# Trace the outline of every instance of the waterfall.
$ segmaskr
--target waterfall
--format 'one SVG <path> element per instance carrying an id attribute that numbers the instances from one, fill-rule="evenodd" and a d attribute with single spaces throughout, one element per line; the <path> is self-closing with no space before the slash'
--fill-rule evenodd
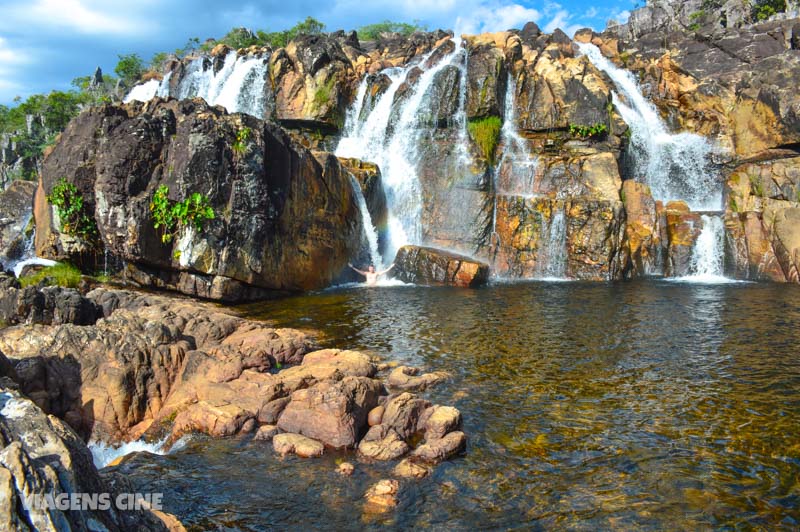
<path id="1" fill-rule="evenodd" d="M 543 280 L 561 280 L 566 279 L 568 257 L 566 236 L 566 206 L 560 207 L 554 201 L 550 219 L 546 226 L 542 223 L 542 232 L 537 256 L 536 273 L 536 278 Z"/>
<path id="2" fill-rule="evenodd" d="M 364 235 L 367 241 L 369 249 L 371 262 L 379 272 L 383 267 L 383 260 L 379 251 L 378 235 L 374 225 L 359 181 L 351 174 L 349 175 L 362 219 L 362 225 L 364 229 Z"/>
<path id="3" fill-rule="evenodd" d="M 263 119 L 266 111 L 265 85 L 268 71 L 267 58 L 258 56 L 239 56 L 233 50 L 225 58 L 223 65 L 218 72 L 214 72 L 213 64 L 203 57 L 192 60 L 186 67 L 186 73 L 175 90 L 171 92 L 169 83 L 171 72 L 166 75 L 162 81 L 152 80 L 136 86 L 129 92 L 123 101 L 128 102 L 132 100 L 147 101 L 156 96 L 164 97 L 171 96 L 181 99 L 201 97 L 210 105 L 221 105 L 230 113 L 241 112 Z"/>
<path id="4" fill-rule="evenodd" d="M 725 230 L 721 215 L 702 215 L 702 230 L 695 243 L 692 251 L 691 272 L 689 276 L 681 278 L 682 280 L 709 283 L 716 283 L 729 281 L 724 276 L 724 248 Z"/>
<path id="5" fill-rule="evenodd" d="M 577 43 L 578 47 L 594 66 L 608 75 L 624 99 L 616 92 L 612 92 L 613 102 L 622 117 L 631 129 L 630 145 L 635 161 L 635 178 L 644 180 L 650 186 L 654 199 L 666 202 L 673 200 L 684 200 L 693 211 L 719 210 L 722 205 L 722 182 L 711 167 L 712 146 L 703 136 L 689 133 L 670 134 L 655 105 L 644 97 L 632 73 L 617 67 L 604 56 L 596 46 L 586 43 Z"/>
<path id="6" fill-rule="evenodd" d="M 169 96 L 169 84 L 172 72 L 168 72 L 162 80 L 153 79 L 135 86 L 131 90 L 123 99 L 123 103 L 128 103 L 135 100 L 145 102 L 150 100 L 157 96 L 160 97 L 165 97 Z"/>
<path id="7" fill-rule="evenodd" d="M 391 256 L 404 244 L 421 244 L 422 236 L 421 218 L 422 210 L 422 193 L 419 181 L 417 165 L 420 159 L 423 140 L 421 122 L 424 118 L 423 104 L 437 74 L 448 65 L 454 64 L 463 52 L 460 41 L 456 41 L 456 50 L 428 68 L 424 66 L 431 54 L 426 54 L 420 61 L 402 68 L 391 68 L 384 71 L 390 80 L 390 85 L 368 113 L 359 123 L 354 123 L 362 113 L 348 113 L 349 122 L 345 128 L 346 136 L 342 138 L 336 150 L 336 156 L 358 158 L 376 163 L 381 169 L 388 207 L 388 251 Z M 407 74 L 415 67 L 424 70 L 405 98 L 398 103 L 398 108 L 392 109 L 397 91 L 406 79 Z M 387 138 L 388 123 L 393 116 L 397 117 L 391 135 Z M 362 106 L 363 102 L 356 102 L 355 106 Z"/>
<path id="8" fill-rule="evenodd" d="M 501 133 L 501 138 L 503 142 L 503 151 L 494 175 L 503 177 L 503 184 L 495 189 L 502 194 L 528 197 L 533 194 L 534 184 L 538 162 L 538 158 L 531 154 L 527 141 L 518 133 L 515 109 L 516 80 L 509 71 L 505 98 L 503 122 Z M 497 176 L 494 181 L 497 187 Z"/>
<path id="9" fill-rule="evenodd" d="M 516 89 L 516 80 L 509 70 L 504 105 L 503 125 L 501 131 L 502 153 L 492 173 L 493 181 L 493 209 L 491 235 L 492 243 L 499 244 L 499 237 L 496 232 L 497 212 L 497 201 L 498 195 L 509 195 L 529 197 L 533 194 L 535 176 L 538 165 L 538 159 L 530 153 L 528 143 L 519 134 L 516 123 L 515 101 Z"/>

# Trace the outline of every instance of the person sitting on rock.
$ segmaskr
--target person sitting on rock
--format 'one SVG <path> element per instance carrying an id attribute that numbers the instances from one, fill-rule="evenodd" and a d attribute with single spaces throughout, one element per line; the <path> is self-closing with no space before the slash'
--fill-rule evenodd
<path id="1" fill-rule="evenodd" d="M 348 266 L 361 275 L 365 276 L 367 285 L 372 286 L 376 285 L 380 276 L 384 275 L 396 266 L 394 263 L 386 269 L 381 271 L 376 271 L 374 265 L 370 264 L 367 271 L 363 271 L 356 268 L 350 263 L 348 263 Z"/>

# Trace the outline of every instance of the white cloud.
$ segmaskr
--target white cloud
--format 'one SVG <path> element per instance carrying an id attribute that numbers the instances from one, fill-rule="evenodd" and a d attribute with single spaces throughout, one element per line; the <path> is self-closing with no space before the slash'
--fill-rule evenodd
<path id="1" fill-rule="evenodd" d="M 82 34 L 109 35 L 127 35 L 132 36 L 141 35 L 154 30 L 156 26 L 148 21 L 143 15 L 143 11 L 154 3 L 150 0 L 139 2 L 105 2 L 94 0 L 35 0 L 31 2 L 19 2 L 6 8 L 3 14 L 4 21 L 0 23 L 0 27 L 17 30 L 22 27 L 29 28 L 57 28 Z"/>
<path id="2" fill-rule="evenodd" d="M 463 10 L 469 13 L 469 17 L 460 16 L 456 19 L 455 28 L 456 34 L 474 34 L 484 32 L 504 31 L 513 28 L 520 28 L 529 21 L 538 21 L 542 14 L 536 9 L 528 8 L 518 4 L 500 4 L 495 2 L 489 3 L 483 2 L 469 10 Z"/>

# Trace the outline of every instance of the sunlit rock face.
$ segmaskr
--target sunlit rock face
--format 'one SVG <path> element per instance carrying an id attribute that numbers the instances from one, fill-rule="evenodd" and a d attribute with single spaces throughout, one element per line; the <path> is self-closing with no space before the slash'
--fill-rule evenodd
<path id="1" fill-rule="evenodd" d="M 303 290 L 340 282 L 346 261 L 387 263 L 403 245 L 435 247 L 488 263 L 495 277 L 606 280 L 645 276 L 695 275 L 703 227 L 722 227 L 721 275 L 786 281 L 793 278 L 793 238 L 786 227 L 799 198 L 794 192 L 800 104 L 792 81 L 800 76 L 795 21 L 779 19 L 751 25 L 750 14 L 722 27 L 704 19 L 691 31 L 675 27 L 662 42 L 661 32 L 672 24 L 663 13 L 689 17 L 690 3 L 654 2 L 634 14 L 628 26 L 613 26 L 601 34 L 581 29 L 572 40 L 559 30 L 545 35 L 532 24 L 521 30 L 459 36 L 444 32 L 386 35 L 371 43 L 341 33 L 298 38 L 279 50 L 255 47 L 236 51 L 218 47 L 205 57 L 191 57 L 169 65 L 153 94 L 185 100 L 92 109 L 74 122 L 44 165 L 42 186 L 36 196 L 37 248 L 40 254 L 91 263 L 93 251 L 59 230 L 43 198 L 61 174 L 78 184 L 97 218 L 102 245 L 126 265 L 130 280 L 208 297 L 232 300 L 266 295 L 262 290 Z M 162 182 L 177 199 L 197 189 L 209 194 L 219 216 L 202 231 L 187 231 L 165 247 L 146 223 L 148 199 Z M 234 153 L 235 133 L 245 127 L 253 130 L 252 151 Z M 190 97 L 196 95 L 242 115 L 229 115 Z M 98 130 L 106 151 L 87 133 Z M 733 16 L 730 1 L 717 12 Z"/>
<path id="2" fill-rule="evenodd" d="M 343 271 L 348 261 L 360 251 L 362 224 L 348 172 L 331 154 L 315 154 L 294 144 L 279 127 L 245 115 L 229 115 L 219 108 L 209 108 L 202 100 L 168 101 L 155 100 L 149 103 L 96 107 L 71 123 L 45 164 L 37 197 L 36 249 L 39 256 L 86 261 L 93 251 L 61 231 L 45 198 L 61 177 L 76 185 L 97 225 L 99 243 L 132 268 L 131 278 L 145 284 L 171 286 L 183 292 L 216 299 L 237 299 L 269 290 L 305 290 L 327 286 Z M 150 204 L 158 186 L 168 186 L 170 199 L 180 201 L 196 191 L 207 196 L 216 216 L 199 229 L 188 225 L 168 243 L 162 242 L 162 233 L 154 227 Z M 236 138 L 246 131 L 245 140 Z"/>

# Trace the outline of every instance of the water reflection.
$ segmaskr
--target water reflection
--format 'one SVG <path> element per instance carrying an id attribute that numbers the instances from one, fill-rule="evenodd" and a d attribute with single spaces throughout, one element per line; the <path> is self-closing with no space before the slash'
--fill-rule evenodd
<path id="1" fill-rule="evenodd" d="M 334 473 L 336 456 L 313 462 L 275 459 L 268 446 L 238 441 L 200 442 L 173 456 L 134 460 L 129 475 L 140 483 L 159 481 L 176 514 L 199 528 L 223 526 L 258 529 L 263 522 L 353 529 L 368 524 L 445 527 L 449 529 L 502 528 L 661 529 L 665 528 L 796 527 L 800 518 L 800 394 L 800 334 L 800 288 L 774 285 L 700 286 L 661 282 L 619 284 L 547 283 L 496 286 L 476 291 L 419 288 L 347 289 L 247 307 L 241 312 L 281 325 L 322 330 L 324 344 L 364 349 L 393 360 L 453 373 L 455 379 L 430 393 L 433 401 L 456 405 L 462 412 L 470 441 L 467 456 L 440 466 L 430 479 L 403 485 L 400 510 L 380 522 L 354 522 L 353 515 L 361 515 L 361 497 L 369 482 L 389 473 L 390 465 L 358 465 L 356 477 L 344 482 Z M 186 493 L 200 497 L 202 504 L 172 503 Z"/>

